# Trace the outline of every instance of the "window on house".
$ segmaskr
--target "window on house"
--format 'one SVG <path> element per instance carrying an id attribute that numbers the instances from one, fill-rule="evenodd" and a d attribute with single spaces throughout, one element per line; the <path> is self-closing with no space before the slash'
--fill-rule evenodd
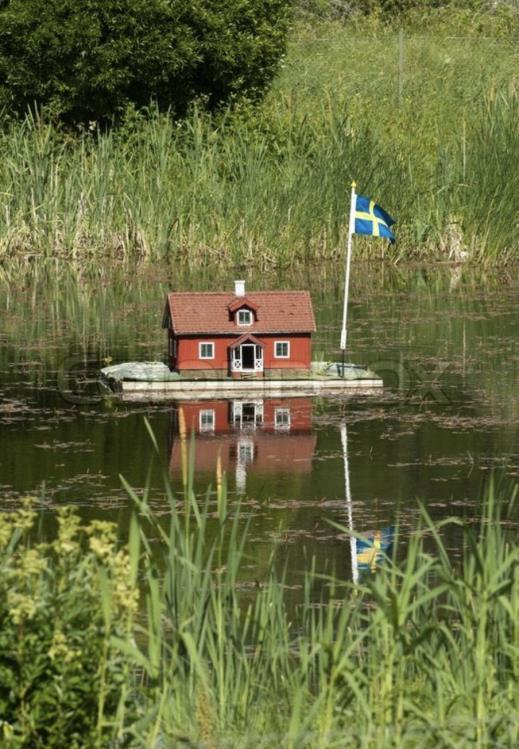
<path id="1" fill-rule="evenodd" d="M 290 358 L 290 343 L 287 341 L 275 341 L 275 349 L 274 354 L 275 358 Z"/>
<path id="2" fill-rule="evenodd" d="M 199 413 L 199 427 L 201 432 L 214 431 L 215 425 L 215 411 L 212 409 L 208 409 L 206 410 L 201 410 Z"/>
<path id="3" fill-rule="evenodd" d="M 275 408 L 275 426 L 276 430 L 290 430 L 290 409 L 280 408 Z"/>
<path id="4" fill-rule="evenodd" d="M 199 359 L 214 359 L 214 342 L 208 343 L 199 343 Z"/>
<path id="5" fill-rule="evenodd" d="M 238 312 L 238 325 L 251 325 L 253 321 L 252 318 L 252 312 L 247 309 L 239 309 Z"/>

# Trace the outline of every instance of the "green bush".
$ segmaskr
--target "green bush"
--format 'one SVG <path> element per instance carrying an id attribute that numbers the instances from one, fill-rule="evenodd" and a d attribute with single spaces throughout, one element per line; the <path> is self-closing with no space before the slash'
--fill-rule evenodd
<path id="1" fill-rule="evenodd" d="M 18 113 L 44 106 L 69 124 L 111 120 L 130 105 L 145 108 L 152 100 L 160 107 L 181 115 L 193 99 L 204 99 L 211 107 L 240 95 L 258 97 L 271 80 L 285 49 L 290 3 L 282 0 L 155 0 L 35 0 L 3 0 L 0 4 L 0 105 Z"/>
<path id="2" fill-rule="evenodd" d="M 116 549 L 114 528 L 110 523 L 94 522 L 85 530 L 80 530 L 78 517 L 66 510 L 58 513 L 59 530 L 55 542 L 32 544 L 30 538 L 37 514 L 27 507 L 15 513 L 0 513 L 0 746 L 10 749 L 85 749 L 107 745 L 113 734 L 112 726 L 115 716 L 125 712 L 127 693 L 127 673 L 124 658 L 111 647 L 110 638 L 128 631 L 138 604 L 137 593 L 132 581 L 129 557 L 125 551 Z"/>

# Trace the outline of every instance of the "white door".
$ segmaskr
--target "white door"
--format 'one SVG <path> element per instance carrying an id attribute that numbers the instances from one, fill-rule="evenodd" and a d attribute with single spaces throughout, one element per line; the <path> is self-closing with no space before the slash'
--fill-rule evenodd
<path id="1" fill-rule="evenodd" d="M 232 371 L 259 372 L 263 372 L 263 347 L 259 345 L 251 343 L 245 343 L 232 350 L 232 360 L 231 358 Z"/>

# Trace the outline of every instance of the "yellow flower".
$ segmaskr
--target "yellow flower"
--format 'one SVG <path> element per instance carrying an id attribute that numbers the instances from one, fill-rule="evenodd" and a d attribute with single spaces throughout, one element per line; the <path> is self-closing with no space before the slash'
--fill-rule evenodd
<path id="1" fill-rule="evenodd" d="M 31 549 L 26 549 L 20 557 L 20 570 L 24 576 L 38 575 L 47 568 L 46 560 L 40 554 L 38 548 Z"/>
<path id="2" fill-rule="evenodd" d="M 69 647 L 65 636 L 59 629 L 54 634 L 52 643 L 49 649 L 49 656 L 52 661 L 70 662 L 79 655 L 78 651 Z"/>
<path id="3" fill-rule="evenodd" d="M 58 522 L 59 528 L 58 537 L 54 543 L 54 547 L 59 555 L 68 555 L 79 547 L 77 538 L 79 531 L 80 519 L 73 511 L 71 507 L 65 507 L 58 510 Z"/>
<path id="4" fill-rule="evenodd" d="M 124 550 L 119 550 L 113 560 L 112 568 L 114 580 L 114 592 L 117 601 L 122 608 L 134 613 L 138 610 L 139 594 L 138 587 L 130 585 L 130 559 L 128 553 Z"/>
<path id="5" fill-rule="evenodd" d="M 7 545 L 11 538 L 14 527 L 13 518 L 13 513 L 0 512 L 0 549 L 3 549 Z"/>
<path id="6" fill-rule="evenodd" d="M 8 591 L 7 597 L 9 613 L 14 623 L 19 624 L 25 619 L 32 619 L 37 611 L 37 606 L 36 601 L 32 598 L 16 591 Z"/>
<path id="7" fill-rule="evenodd" d="M 13 514 L 14 518 L 14 527 L 23 531 L 28 531 L 32 528 L 37 515 L 37 513 L 32 509 L 33 503 L 33 498 L 27 497 L 22 500 L 23 508 L 18 510 Z"/>
<path id="8" fill-rule="evenodd" d="M 96 520 L 91 523 L 87 531 L 90 537 L 89 543 L 92 551 L 104 562 L 108 562 L 113 554 L 116 541 L 116 527 L 114 523 Z"/>

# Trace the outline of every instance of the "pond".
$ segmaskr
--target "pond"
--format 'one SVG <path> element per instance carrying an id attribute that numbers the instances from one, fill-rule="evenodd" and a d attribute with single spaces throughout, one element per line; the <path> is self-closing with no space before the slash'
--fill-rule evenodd
<path id="1" fill-rule="evenodd" d="M 139 491 L 148 483 L 151 501 L 158 512 L 167 512 L 163 478 L 167 474 L 177 492 L 182 490 L 182 466 L 193 432 L 195 448 L 195 488 L 202 494 L 215 480 L 217 455 L 226 473 L 231 501 L 239 499 L 251 526 L 251 575 L 261 575 L 275 544 L 293 572 L 307 568 L 312 557 L 348 578 L 376 564 L 376 558 L 359 545 L 353 559 L 350 538 L 335 523 L 370 537 L 381 550 L 389 546 L 396 526 L 405 535 L 417 525 L 420 499 L 436 520 L 452 514 L 477 519 L 483 493 L 491 480 L 508 496 L 519 475 L 519 323 L 517 279 L 433 266 L 393 268 L 373 264 L 354 268 L 348 359 L 371 367 L 383 376 L 386 387 L 377 395 L 271 399 L 244 398 L 214 401 L 134 403 L 102 392 L 96 375 L 100 366 L 118 361 L 163 359 L 167 341 L 160 324 L 167 289 L 232 288 L 232 275 L 181 276 L 166 268 L 150 268 L 130 273 L 114 268 L 87 275 L 54 267 L 29 271 L 17 284 L 4 279 L 0 286 L 0 499 L 3 510 L 15 507 L 24 495 L 38 496 L 44 523 L 51 523 L 54 507 L 73 502 L 84 517 L 109 517 L 125 528 L 132 506 L 121 484 L 121 475 Z M 318 328 L 313 355 L 327 359 L 336 358 L 342 308 L 342 273 L 332 266 L 300 273 L 264 274 L 258 284 L 253 273 L 247 282 L 250 288 L 311 288 Z M 147 417 L 159 447 L 157 456 L 144 422 Z M 447 544 L 456 555 L 458 539 L 453 535 Z"/>

